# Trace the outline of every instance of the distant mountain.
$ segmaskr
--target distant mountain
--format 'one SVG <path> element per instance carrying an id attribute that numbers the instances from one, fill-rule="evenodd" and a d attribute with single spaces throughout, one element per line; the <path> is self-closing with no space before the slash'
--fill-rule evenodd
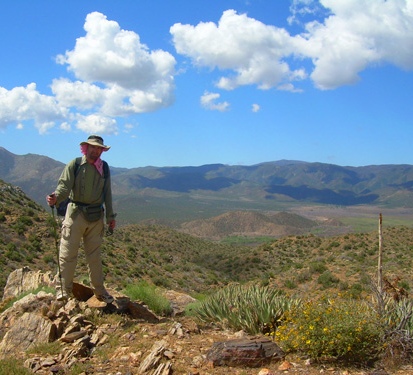
<path id="1" fill-rule="evenodd" d="M 13 185 L 18 186 L 31 198 L 44 206 L 45 200 L 45 196 L 55 188 L 57 178 L 60 176 L 63 164 L 48 157 L 34 154 L 29 154 L 21 156 L 13 154 L 0 146 L 0 179 Z"/>
<path id="2" fill-rule="evenodd" d="M 156 220 L 181 223 L 194 220 L 217 216 L 229 211 L 255 210 L 282 211 L 294 205 L 312 205 L 316 204 L 344 206 L 365 205 L 392 207 L 413 207 L 413 165 L 377 165 L 358 167 L 344 167 L 330 164 L 283 160 L 249 166 L 235 166 L 216 164 L 199 166 L 173 167 L 111 168 L 114 202 L 121 221 L 131 223 L 147 220 Z M 13 154 L 0 147 L 0 179 L 22 188 L 26 194 L 40 204 L 45 205 L 45 195 L 54 190 L 58 178 L 65 165 L 45 156 L 30 154 L 21 156 Z"/>

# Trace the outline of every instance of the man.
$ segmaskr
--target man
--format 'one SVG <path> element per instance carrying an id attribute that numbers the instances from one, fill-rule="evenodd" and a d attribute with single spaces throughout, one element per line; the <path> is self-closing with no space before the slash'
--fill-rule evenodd
<path id="1" fill-rule="evenodd" d="M 83 239 L 85 255 L 88 264 L 90 280 L 95 295 L 101 302 L 112 303 L 114 299 L 105 289 L 101 254 L 101 245 L 103 240 L 104 226 L 104 212 L 110 232 L 114 229 L 116 224 L 112 204 L 112 196 L 110 175 L 108 165 L 100 158 L 102 153 L 107 151 L 111 148 L 105 145 L 102 137 L 95 135 L 90 135 L 86 141 L 80 143 L 83 156 L 73 160 L 66 165 L 60 177 L 55 192 L 46 197 L 48 205 L 52 207 L 62 202 L 68 197 L 72 200 L 68 205 L 65 217 L 63 221 L 59 255 L 60 271 L 57 292 L 57 299 L 63 301 L 72 296 L 73 281 L 77 262 L 77 258 L 81 240 Z"/>

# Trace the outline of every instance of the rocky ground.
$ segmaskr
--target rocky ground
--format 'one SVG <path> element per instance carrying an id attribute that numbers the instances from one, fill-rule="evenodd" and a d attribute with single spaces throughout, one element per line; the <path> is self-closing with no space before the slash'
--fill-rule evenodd
<path id="1" fill-rule="evenodd" d="M 88 287 L 76 284 L 74 291 L 75 298 L 65 303 L 57 303 L 52 293 L 41 292 L 23 297 L 0 315 L 0 359 L 15 357 L 35 374 L 73 374 L 126 375 L 139 374 L 168 375 L 172 374 L 213 375 L 235 374 L 244 375 L 296 374 L 309 375 L 321 374 L 342 375 L 402 375 L 413 374 L 413 366 L 405 366 L 396 370 L 385 368 L 364 369 L 348 367 L 340 367 L 335 364 L 313 364 L 303 359 L 283 355 L 282 351 L 268 337 L 250 337 L 242 332 L 233 332 L 201 324 L 183 314 L 185 305 L 191 301 L 191 297 L 171 291 L 167 295 L 174 309 L 174 316 L 166 318 L 157 317 L 142 304 L 113 291 L 116 300 L 113 304 L 107 305 L 96 300 Z M 7 297 L 51 280 L 48 275 L 24 269 L 14 272 L 10 277 L 4 293 Z M 53 351 L 50 343 L 55 343 Z"/>

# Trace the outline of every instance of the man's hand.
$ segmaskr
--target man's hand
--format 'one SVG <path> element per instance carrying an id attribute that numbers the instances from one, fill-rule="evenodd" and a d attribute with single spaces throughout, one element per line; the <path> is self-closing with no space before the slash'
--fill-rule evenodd
<path id="1" fill-rule="evenodd" d="M 55 206 L 57 199 L 57 198 L 54 192 L 51 194 L 46 196 L 46 200 L 49 206 L 51 207 Z"/>
<path id="2" fill-rule="evenodd" d="M 107 232 L 109 235 L 113 234 L 113 232 L 116 226 L 116 222 L 115 219 L 113 219 L 108 222 L 108 228 Z"/>
<path id="3" fill-rule="evenodd" d="M 108 226 L 111 231 L 113 231 L 114 230 L 116 226 L 116 222 L 115 219 L 111 219 L 113 220 L 109 221 Z"/>

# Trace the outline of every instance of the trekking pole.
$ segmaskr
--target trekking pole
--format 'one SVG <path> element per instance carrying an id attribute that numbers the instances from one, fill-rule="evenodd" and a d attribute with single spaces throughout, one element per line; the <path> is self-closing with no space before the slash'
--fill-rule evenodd
<path id="1" fill-rule="evenodd" d="M 60 284 L 61 293 L 63 296 L 63 288 L 62 277 L 61 273 L 60 264 L 59 249 L 58 242 L 57 225 L 55 213 L 55 206 L 53 205 L 49 207 L 51 207 L 53 222 L 53 233 L 55 241 L 55 248 L 57 256 L 58 273 Z"/>

